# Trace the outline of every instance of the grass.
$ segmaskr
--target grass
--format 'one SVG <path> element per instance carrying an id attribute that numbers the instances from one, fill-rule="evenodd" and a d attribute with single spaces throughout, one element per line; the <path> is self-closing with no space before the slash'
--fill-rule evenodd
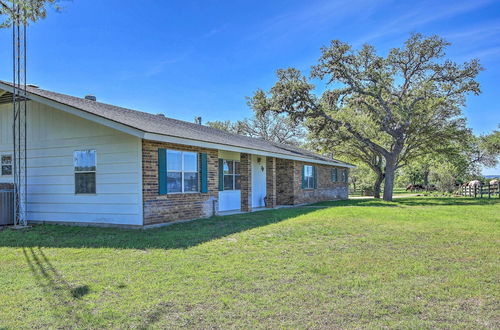
<path id="1" fill-rule="evenodd" d="M 398 196 L 396 195 L 414 194 L 414 192 L 408 191 L 407 192 L 405 188 L 394 188 L 393 193 L 393 195 Z M 361 193 L 361 189 L 357 189 L 356 193 L 355 191 L 354 193 L 352 190 L 351 188 L 349 191 L 349 196 L 352 197 L 357 197 L 362 196 Z M 382 194 L 383 192 L 383 188 L 382 186 L 381 193 Z"/>
<path id="2" fill-rule="evenodd" d="M 391 203 L 373 200 L 358 200 L 319 203 L 313 207 L 273 210 L 197 221 L 146 231 L 55 226 L 40 226 L 20 231 L 0 230 L 0 328 L 160 328 L 183 327 L 206 328 L 312 328 L 394 327 L 402 328 L 499 328 L 500 280 L 500 200 L 485 200 L 462 198 L 401 198 Z"/>

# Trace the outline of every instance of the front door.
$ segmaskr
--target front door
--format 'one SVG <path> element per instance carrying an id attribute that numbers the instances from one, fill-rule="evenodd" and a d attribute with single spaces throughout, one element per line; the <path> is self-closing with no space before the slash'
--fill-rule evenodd
<path id="1" fill-rule="evenodd" d="M 265 205 L 264 199 L 266 195 L 266 157 L 256 155 L 252 155 L 252 208 L 264 207 Z"/>

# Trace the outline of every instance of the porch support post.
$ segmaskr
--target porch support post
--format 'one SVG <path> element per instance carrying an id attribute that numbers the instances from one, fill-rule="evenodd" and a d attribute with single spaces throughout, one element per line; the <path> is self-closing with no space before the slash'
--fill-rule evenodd
<path id="1" fill-rule="evenodd" d="M 266 207 L 271 208 L 276 207 L 277 201 L 276 203 L 277 198 L 276 191 L 276 157 L 267 157 L 266 164 Z"/>
<path id="2" fill-rule="evenodd" d="M 240 163 L 241 185 L 241 211 L 246 212 L 250 212 L 252 209 L 252 187 L 251 185 L 252 181 L 251 172 L 252 168 L 251 159 L 251 154 L 241 153 L 240 156 Z"/>

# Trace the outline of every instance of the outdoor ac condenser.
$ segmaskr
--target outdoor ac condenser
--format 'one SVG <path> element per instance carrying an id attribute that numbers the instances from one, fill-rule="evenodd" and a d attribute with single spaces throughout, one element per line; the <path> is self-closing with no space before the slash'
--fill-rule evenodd
<path id="1" fill-rule="evenodd" d="M 4 189 L 0 191 L 0 225 L 14 225 L 14 216 L 13 212 L 14 208 L 14 191 L 11 189 Z"/>

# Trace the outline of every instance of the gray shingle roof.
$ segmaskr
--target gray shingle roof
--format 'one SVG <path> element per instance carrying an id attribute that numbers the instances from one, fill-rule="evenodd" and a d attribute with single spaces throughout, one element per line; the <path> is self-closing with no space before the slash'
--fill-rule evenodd
<path id="1" fill-rule="evenodd" d="M 208 142 L 242 148 L 254 149 L 263 151 L 291 156 L 307 158 L 313 161 L 332 162 L 349 165 L 333 159 L 327 158 L 312 152 L 292 146 L 270 142 L 260 139 L 248 137 L 231 133 L 206 126 L 157 115 L 98 102 L 28 86 L 27 91 L 33 94 L 64 105 L 134 128 L 147 133 L 152 133 L 187 139 Z M 7 85 L 12 86 L 9 82 L 1 82 Z"/>

